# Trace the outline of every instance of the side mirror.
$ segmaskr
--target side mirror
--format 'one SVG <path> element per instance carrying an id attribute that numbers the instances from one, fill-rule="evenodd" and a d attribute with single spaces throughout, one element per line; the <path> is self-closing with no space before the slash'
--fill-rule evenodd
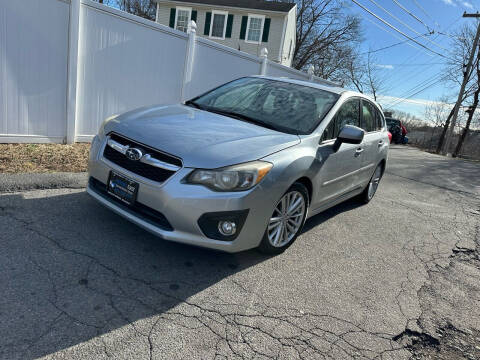
<path id="1" fill-rule="evenodd" d="M 338 151 L 342 143 L 356 144 L 360 144 L 363 140 L 364 136 L 364 130 L 358 127 L 351 125 L 345 125 L 340 132 L 333 146 L 334 152 Z"/>

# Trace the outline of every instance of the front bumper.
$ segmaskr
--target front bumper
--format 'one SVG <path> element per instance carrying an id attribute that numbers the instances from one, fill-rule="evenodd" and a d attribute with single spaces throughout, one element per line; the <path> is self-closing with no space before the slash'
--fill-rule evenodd
<path id="1" fill-rule="evenodd" d="M 182 168 L 163 183 L 157 183 L 139 176 L 110 162 L 102 156 L 105 145 L 105 139 L 100 140 L 97 136 L 92 143 L 91 153 L 89 161 L 89 177 L 96 179 L 100 183 L 106 184 L 111 170 L 130 178 L 139 183 L 137 202 L 162 214 L 171 226 L 170 229 L 132 211 L 127 207 L 118 203 L 107 195 L 100 193 L 90 182 L 87 188 L 87 192 L 98 201 L 113 211 L 150 232 L 164 239 L 229 252 L 238 252 L 258 246 L 262 238 L 277 199 L 260 185 L 246 192 L 215 192 L 203 186 L 186 184 L 181 181 L 193 170 L 189 168 Z M 198 220 L 203 214 L 213 212 L 226 212 L 240 210 L 248 210 L 248 215 L 242 228 L 235 239 L 230 241 L 216 240 L 206 237 L 198 224 Z"/>

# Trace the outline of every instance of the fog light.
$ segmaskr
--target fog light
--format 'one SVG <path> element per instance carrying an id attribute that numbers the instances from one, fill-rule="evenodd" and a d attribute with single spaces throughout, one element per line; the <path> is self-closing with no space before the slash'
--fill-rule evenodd
<path id="1" fill-rule="evenodd" d="M 231 221 L 220 221 L 218 224 L 218 229 L 221 234 L 225 236 L 230 236 L 236 233 L 236 226 L 235 222 Z"/>

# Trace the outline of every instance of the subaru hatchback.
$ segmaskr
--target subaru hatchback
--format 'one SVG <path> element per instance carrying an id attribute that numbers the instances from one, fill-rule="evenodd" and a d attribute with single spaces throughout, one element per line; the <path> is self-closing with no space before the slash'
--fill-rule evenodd
<path id="1" fill-rule="evenodd" d="M 366 203 L 373 198 L 385 169 L 389 143 L 383 113 L 377 104 L 362 94 L 331 86 L 280 78 L 260 77 L 245 77 L 225 84 L 182 104 L 145 107 L 106 119 L 92 142 L 89 163 L 88 193 L 104 205 L 134 223 L 164 239 L 231 252 L 235 252 L 257 247 L 265 253 L 281 253 L 297 239 L 307 218 L 354 196 Z"/>

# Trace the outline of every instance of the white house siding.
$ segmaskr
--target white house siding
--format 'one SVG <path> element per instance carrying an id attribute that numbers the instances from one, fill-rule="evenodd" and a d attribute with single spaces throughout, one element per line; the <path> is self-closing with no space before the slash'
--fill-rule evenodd
<path id="1" fill-rule="evenodd" d="M 281 51 L 281 59 L 280 63 L 287 66 L 291 66 L 294 51 L 295 47 L 296 37 L 296 7 L 292 8 L 288 14 L 285 34 L 285 38 L 283 44 L 283 48 Z M 290 50 L 290 44 L 292 45 Z"/>
<path id="2" fill-rule="evenodd" d="M 164 25 L 169 26 L 170 13 L 170 9 L 178 6 L 183 7 L 190 7 L 194 10 L 197 10 L 197 35 L 208 38 L 220 44 L 240 50 L 259 57 L 262 48 L 266 47 L 268 51 L 268 59 L 277 62 L 279 58 L 280 53 L 284 20 L 287 15 L 286 13 L 262 11 L 263 10 L 242 10 L 231 8 L 208 6 L 194 4 L 190 5 L 186 3 L 185 4 L 161 2 L 158 7 L 158 13 L 157 22 Z M 258 44 L 252 44 L 240 39 L 241 21 L 243 16 L 247 16 L 251 14 L 265 15 L 266 18 L 271 18 L 271 21 L 268 42 L 262 42 Z M 223 40 L 219 39 L 210 38 L 204 34 L 204 29 L 206 16 L 206 12 L 210 12 L 214 10 L 228 11 L 228 14 L 234 14 L 232 32 L 232 36 Z"/>

